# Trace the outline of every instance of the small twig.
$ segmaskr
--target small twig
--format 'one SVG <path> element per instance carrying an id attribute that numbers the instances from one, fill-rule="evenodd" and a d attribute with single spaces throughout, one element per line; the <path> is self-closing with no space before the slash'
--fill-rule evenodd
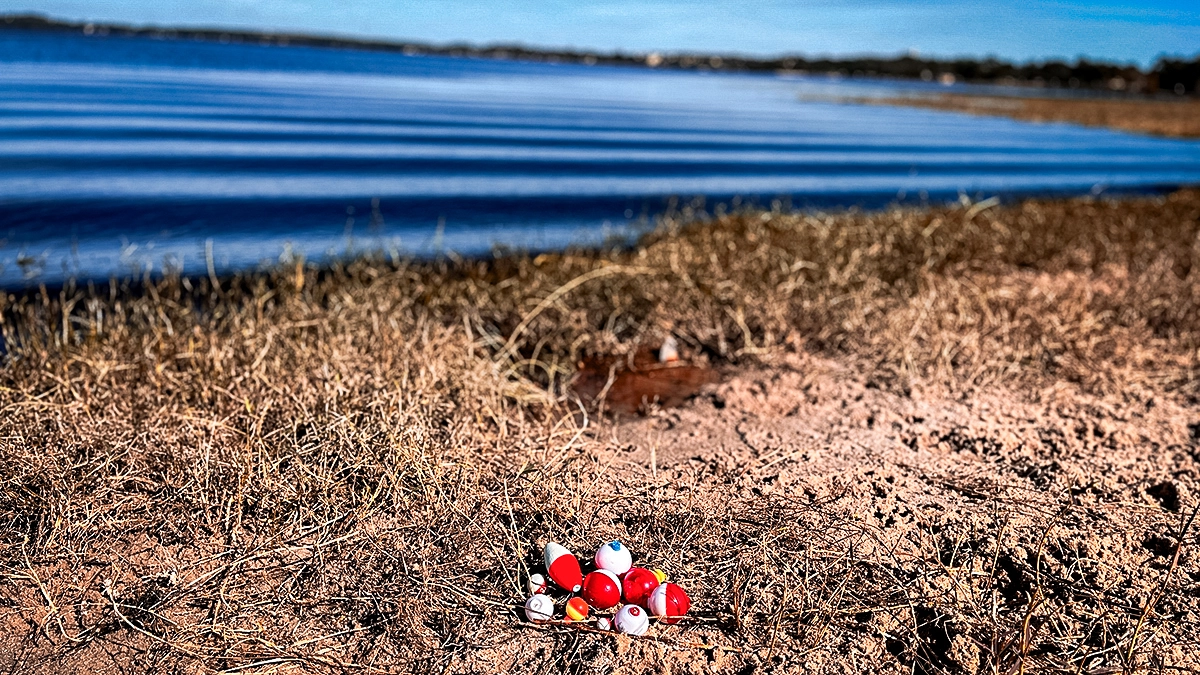
<path id="1" fill-rule="evenodd" d="M 29 576 L 34 582 L 47 604 L 47 613 L 42 626 L 43 633 L 50 637 L 45 625 L 53 618 L 64 638 L 77 643 L 84 641 L 68 634 L 62 621 L 61 612 L 51 597 L 48 591 L 34 570 L 27 552 L 28 536 L 22 540 L 21 549 Z"/>
<path id="2" fill-rule="evenodd" d="M 1041 564 L 1046 542 L 1050 533 L 1059 521 L 1074 504 L 1068 502 L 1054 517 L 1047 526 L 1039 540 L 1036 556 L 1034 575 L 1034 587 L 1022 624 L 1020 638 L 1018 643 L 1019 653 L 1018 674 L 1024 675 L 1031 640 L 1030 633 L 1030 628 L 1033 616 L 1044 598 L 1041 592 Z"/>
<path id="3" fill-rule="evenodd" d="M 1187 533 L 1200 511 L 1200 503 L 1198 503 L 1180 530 L 1178 536 L 1178 541 L 1170 564 L 1157 590 L 1146 600 L 1132 635 L 1130 645 L 1126 655 L 1126 662 L 1127 666 L 1131 664 L 1136 650 L 1140 633 L 1149 615 L 1154 611 L 1153 609 L 1164 593 L 1172 575 L 1177 567 L 1185 541 Z"/>
<path id="4" fill-rule="evenodd" d="M 210 280 L 216 292 L 220 294 L 222 290 L 219 280 L 216 274 L 214 261 L 213 248 L 213 240 L 210 238 L 205 241 L 205 255 L 207 271 Z"/>
<path id="5" fill-rule="evenodd" d="M 718 645 L 712 643 L 690 642 L 654 635 L 637 636 L 638 640 L 652 641 L 676 647 L 709 650 L 720 651 L 730 653 L 744 653 L 743 648 Z M 603 630 L 586 623 L 560 619 L 546 619 L 529 625 L 546 629 L 557 628 L 567 628 L 580 633 L 590 633 L 614 637 L 623 634 L 610 630 Z"/>
<path id="6" fill-rule="evenodd" d="M 202 659 L 201 655 L 193 651 L 180 646 L 156 635 L 136 625 L 121 612 L 119 605 L 114 598 L 110 583 L 106 583 L 102 595 L 109 601 L 114 612 L 120 622 L 136 632 L 140 633 L 165 646 L 173 650 L 178 651 L 197 659 Z"/>

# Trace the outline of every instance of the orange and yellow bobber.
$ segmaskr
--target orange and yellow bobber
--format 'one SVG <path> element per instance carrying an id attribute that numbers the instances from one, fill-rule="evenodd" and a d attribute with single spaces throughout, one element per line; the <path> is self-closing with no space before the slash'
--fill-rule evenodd
<path id="1" fill-rule="evenodd" d="M 569 599 L 565 608 L 566 620 L 576 622 L 585 620 L 589 613 L 589 607 L 587 603 L 583 598 L 577 596 Z"/>

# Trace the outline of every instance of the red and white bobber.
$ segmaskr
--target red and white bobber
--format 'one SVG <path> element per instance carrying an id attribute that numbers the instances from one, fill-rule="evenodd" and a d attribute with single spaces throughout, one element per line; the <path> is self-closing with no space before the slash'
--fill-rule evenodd
<path id="1" fill-rule="evenodd" d="M 604 545 L 597 550 L 594 561 L 597 568 L 607 570 L 618 576 L 625 574 L 632 567 L 632 559 L 630 551 L 619 541 L 615 540 Z"/>
<path id="2" fill-rule="evenodd" d="M 664 583 L 654 588 L 649 597 L 648 608 L 653 615 L 665 624 L 673 624 L 686 614 L 690 607 L 690 599 L 684 589 L 674 583 Z"/>
<path id="3" fill-rule="evenodd" d="M 535 573 L 529 576 L 527 587 L 530 595 L 546 594 L 548 591 L 548 583 L 543 575 Z"/>
<path id="4" fill-rule="evenodd" d="M 635 605 L 626 605 L 617 613 L 613 620 L 613 625 L 619 632 L 633 636 L 640 636 L 646 633 L 649 625 L 649 621 L 646 610 Z"/>
<path id="5" fill-rule="evenodd" d="M 566 548 L 554 542 L 549 542 L 544 549 L 544 560 L 549 578 L 556 584 L 567 591 L 575 593 L 580 591 L 582 584 L 582 572 L 577 558 Z"/>
<path id="6" fill-rule="evenodd" d="M 583 581 L 581 595 L 591 606 L 599 610 L 604 610 L 615 606 L 620 603 L 622 595 L 622 584 L 616 575 L 605 569 L 600 569 L 588 574 Z"/>
<path id="7" fill-rule="evenodd" d="M 529 620 L 536 623 L 553 619 L 555 608 L 553 600 L 548 595 L 536 594 L 530 597 L 526 602 L 524 606 L 526 615 Z"/>
<path id="8" fill-rule="evenodd" d="M 660 584 L 657 576 L 648 569 L 633 566 L 621 579 L 625 602 L 640 606 L 644 609 L 648 609 L 648 602 L 650 594 Z"/>

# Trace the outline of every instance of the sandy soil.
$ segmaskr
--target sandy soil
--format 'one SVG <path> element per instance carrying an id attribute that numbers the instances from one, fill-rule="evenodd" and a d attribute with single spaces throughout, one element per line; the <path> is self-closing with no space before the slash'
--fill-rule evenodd
<path id="1" fill-rule="evenodd" d="M 1184 505 L 1194 504 L 1200 463 L 1200 411 L 1136 392 L 1106 397 L 1084 395 L 1068 385 L 1021 393 L 1000 388 L 960 395 L 934 391 L 889 393 L 872 386 L 849 365 L 794 352 L 771 368 L 735 372 L 681 408 L 603 424 L 589 453 L 614 480 L 652 485 L 720 514 L 724 492 L 711 483 L 725 483 L 742 499 L 783 500 L 820 510 L 822 522 L 840 537 L 855 540 L 855 554 L 884 568 L 907 569 L 917 575 L 905 595 L 881 604 L 868 587 L 850 589 L 824 581 L 837 595 L 822 598 L 797 585 L 796 607 L 751 609 L 785 623 L 814 623 L 798 640 L 772 640 L 772 622 L 758 628 L 763 644 L 753 650 L 721 629 L 736 598 L 706 594 L 697 611 L 700 622 L 686 629 L 656 628 L 656 641 L 589 635 L 580 643 L 586 668 L 615 672 L 739 672 L 780 669 L 784 672 L 1011 672 L 1026 659 L 1031 673 L 1076 660 L 1088 671 L 1112 663 L 1114 647 L 1129 648 L 1132 635 L 1105 635 L 1112 604 L 1135 618 L 1156 602 L 1177 626 L 1138 635 L 1139 644 L 1167 643 L 1163 664 L 1186 671 L 1200 663 L 1200 644 L 1193 641 L 1200 623 L 1200 556 L 1187 550 L 1176 559 Z M 718 563 L 673 541 L 655 541 L 647 562 L 670 563 L 680 579 L 707 577 Z M 501 651 L 516 670 L 539 669 L 546 629 L 533 628 Z M 985 644 L 976 629 L 996 607 L 1013 607 L 1033 618 L 1026 629 L 1006 633 L 1000 625 Z M 1090 631 L 1097 655 L 1054 653 L 1054 622 Z M 835 632 L 834 644 L 820 646 L 821 621 L 813 621 L 830 603 L 852 618 L 857 630 Z M 914 651 L 905 651 L 898 636 L 909 629 L 921 637 Z M 770 537 L 752 545 L 770 565 Z M 833 550 L 816 554 L 822 565 L 837 567 Z M 1181 586 L 1163 593 L 1171 575 L 1179 575 Z M 751 570 L 740 583 L 761 582 Z M 645 547 L 653 539 L 631 532 Z M 809 545 L 827 543 L 816 535 Z"/>

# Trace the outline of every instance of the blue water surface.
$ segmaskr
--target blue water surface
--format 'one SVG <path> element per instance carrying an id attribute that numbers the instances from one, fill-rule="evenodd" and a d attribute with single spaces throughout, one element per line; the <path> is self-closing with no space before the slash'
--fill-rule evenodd
<path id="1" fill-rule="evenodd" d="M 592 243 L 633 231 L 676 199 L 783 201 L 798 206 L 880 205 L 898 199 L 1135 189 L 1200 182 L 1200 144 L 1056 124 L 1039 125 L 933 111 L 828 102 L 831 97 L 883 96 L 931 85 L 780 76 L 705 73 L 441 57 L 346 50 L 0 30 L 0 287 L 144 273 L 241 269 L 300 255 L 313 259 L 371 249 L 402 255 L 483 253 L 498 245 L 537 249 Z"/>

